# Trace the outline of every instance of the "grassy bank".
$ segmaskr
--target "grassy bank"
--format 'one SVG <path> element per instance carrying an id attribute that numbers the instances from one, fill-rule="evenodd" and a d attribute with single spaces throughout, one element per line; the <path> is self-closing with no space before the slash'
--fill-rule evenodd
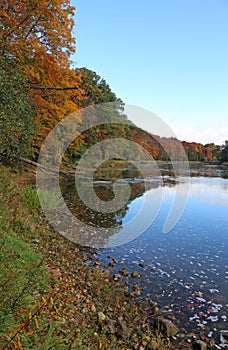
<path id="1" fill-rule="evenodd" d="M 146 305 L 140 305 L 121 283 L 113 281 L 108 272 L 101 269 L 96 263 L 89 267 L 87 263 L 89 252 L 70 242 L 60 235 L 52 230 L 41 213 L 34 184 L 34 176 L 30 173 L 23 173 L 19 175 L 0 165 L 0 203 L 1 207 L 0 220 L 0 315 L 0 349 L 40 349 L 44 350 L 65 349 L 171 349 L 170 340 L 154 332 L 150 324 L 153 317 L 153 301 Z"/>

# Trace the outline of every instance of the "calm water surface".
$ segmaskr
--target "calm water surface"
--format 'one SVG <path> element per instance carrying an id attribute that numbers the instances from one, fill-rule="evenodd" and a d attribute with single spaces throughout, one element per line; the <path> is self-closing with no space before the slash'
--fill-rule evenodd
<path id="1" fill-rule="evenodd" d="M 137 213 L 137 209 L 141 207 L 145 197 L 149 198 L 145 211 L 150 213 L 150 202 L 155 201 L 161 194 L 163 197 L 162 204 L 155 221 L 145 232 L 136 239 L 126 244 L 110 249 L 101 249 L 97 256 L 102 259 L 102 264 L 107 268 L 112 259 L 110 256 L 114 257 L 118 262 L 110 268 L 115 274 L 122 268 L 126 267 L 130 273 L 134 271 L 140 271 L 141 277 L 137 279 L 130 277 L 122 277 L 125 282 L 129 283 L 130 289 L 136 282 L 141 290 L 141 298 L 151 298 L 159 304 L 161 308 L 171 310 L 170 317 L 176 318 L 176 322 L 188 330 L 198 330 L 208 334 L 211 330 L 215 333 L 223 329 L 227 329 L 228 286 L 228 182 L 224 170 L 215 166 L 194 166 L 191 172 L 191 185 L 187 204 L 181 218 L 175 227 L 167 234 L 162 233 L 162 229 L 177 189 L 185 194 L 187 183 L 189 179 L 183 178 L 174 179 L 167 164 L 163 166 L 164 176 L 151 179 L 151 187 L 145 194 L 143 182 L 135 177 L 130 181 L 132 189 L 132 195 L 126 208 L 114 216 L 97 215 L 89 210 L 83 209 L 84 220 L 91 223 L 95 227 L 109 223 L 114 227 L 125 224 Z M 66 197 L 73 213 L 80 216 L 81 205 L 77 195 L 71 191 L 69 185 Z M 107 185 L 97 184 L 96 191 L 102 199 L 110 199 L 111 186 Z M 142 267 L 139 263 L 147 265 Z M 120 228 L 117 234 L 121 234 Z"/>

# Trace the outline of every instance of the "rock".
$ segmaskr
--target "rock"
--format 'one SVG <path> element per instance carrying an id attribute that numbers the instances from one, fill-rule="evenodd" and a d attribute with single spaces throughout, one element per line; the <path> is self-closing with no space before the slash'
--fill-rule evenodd
<path id="1" fill-rule="evenodd" d="M 156 305 L 153 309 L 153 313 L 156 314 L 160 313 L 159 312 L 159 309 Z"/>
<path id="2" fill-rule="evenodd" d="M 143 267 L 143 268 L 149 265 L 146 263 L 139 263 L 138 266 Z"/>
<path id="3" fill-rule="evenodd" d="M 154 328 L 157 330 L 163 333 L 164 335 L 169 337 L 174 336 L 178 333 L 178 329 L 171 321 L 161 317 L 158 317 L 155 319 Z"/>
<path id="4" fill-rule="evenodd" d="M 193 344 L 193 350 L 207 350 L 207 344 L 204 342 L 200 340 L 196 340 Z"/>
<path id="5" fill-rule="evenodd" d="M 181 339 L 182 339 L 186 338 L 186 334 L 184 333 L 178 333 L 178 337 Z"/>
<path id="6" fill-rule="evenodd" d="M 91 307 L 91 311 L 94 313 L 96 313 L 96 308 L 94 304 L 92 304 Z"/>
<path id="7" fill-rule="evenodd" d="M 153 301 L 154 300 L 150 300 L 150 305 L 154 307 L 158 306 L 158 303 Z"/>
<path id="8" fill-rule="evenodd" d="M 214 347 L 216 343 L 214 338 L 211 338 L 208 342 L 209 347 L 213 347 L 212 348 Z"/>
<path id="9" fill-rule="evenodd" d="M 125 322 L 120 320 L 118 321 L 120 328 L 119 332 L 123 335 L 129 337 L 131 335 L 132 329 L 128 327 L 127 326 Z"/>
<path id="10" fill-rule="evenodd" d="M 141 273 L 136 271 L 134 272 L 132 272 L 131 275 L 132 278 L 137 278 L 141 277 Z"/>
<path id="11" fill-rule="evenodd" d="M 221 330 L 220 333 L 220 341 L 222 344 L 226 344 L 227 346 L 228 342 L 228 330 Z"/>
<path id="12" fill-rule="evenodd" d="M 228 340 L 228 330 L 221 330 L 220 333 L 224 338 L 227 342 Z"/>
<path id="13" fill-rule="evenodd" d="M 114 282 L 115 281 L 119 281 L 121 277 L 119 274 L 114 274 L 113 277 Z"/>
<path id="14" fill-rule="evenodd" d="M 119 270 L 119 272 L 122 276 L 127 277 L 129 274 L 126 268 L 121 268 L 123 269 Z"/>
<path id="15" fill-rule="evenodd" d="M 134 292 L 135 297 L 136 296 L 140 296 L 141 294 L 141 290 L 140 289 L 136 289 Z"/>
<path id="16" fill-rule="evenodd" d="M 105 313 L 99 312 L 98 311 L 98 316 L 99 322 L 101 322 L 105 320 L 106 318 L 107 317 L 103 314 Z"/>
<path id="17" fill-rule="evenodd" d="M 109 333 L 114 334 L 115 334 L 116 331 L 115 326 L 115 321 L 109 318 L 107 320 L 107 328 L 109 332 Z"/>

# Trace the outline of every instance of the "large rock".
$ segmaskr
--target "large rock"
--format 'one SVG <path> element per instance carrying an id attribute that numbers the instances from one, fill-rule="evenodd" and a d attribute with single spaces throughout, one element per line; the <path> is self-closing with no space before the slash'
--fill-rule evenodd
<path id="1" fill-rule="evenodd" d="M 155 329 L 164 334 L 164 335 L 169 337 L 174 336 L 178 333 L 178 328 L 169 320 L 161 317 L 157 317 L 155 320 L 154 327 Z"/>
<path id="2" fill-rule="evenodd" d="M 193 345 L 193 350 L 207 350 L 207 344 L 204 342 L 200 340 L 198 340 L 194 342 Z"/>
<path id="3" fill-rule="evenodd" d="M 125 336 L 129 337 L 131 335 L 132 329 L 128 327 L 124 321 L 119 320 L 118 322 L 119 324 L 119 332 L 118 330 L 119 334 L 122 334 L 120 335 Z"/>

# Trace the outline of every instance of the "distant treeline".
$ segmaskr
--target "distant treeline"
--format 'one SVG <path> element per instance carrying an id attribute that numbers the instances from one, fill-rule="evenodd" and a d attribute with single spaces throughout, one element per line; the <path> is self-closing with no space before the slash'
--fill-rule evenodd
<path id="1" fill-rule="evenodd" d="M 181 141 L 176 138 L 170 138 L 160 137 L 156 135 L 153 135 L 139 128 L 132 124 L 128 125 L 114 124 L 110 124 L 109 128 L 105 125 L 105 129 L 103 126 L 93 128 L 87 133 L 83 133 L 81 140 L 81 144 L 77 149 L 71 150 L 71 157 L 76 158 L 80 157 L 84 152 L 88 148 L 100 141 L 112 138 L 121 138 L 133 141 L 144 147 L 141 150 L 140 147 L 134 155 L 134 151 L 129 144 L 124 145 L 124 150 L 118 149 L 115 150 L 115 158 L 119 159 L 123 158 L 128 159 L 138 159 L 143 158 L 144 154 L 143 149 L 145 149 L 152 155 L 155 160 L 160 160 L 167 161 L 171 159 L 176 160 L 188 159 L 190 161 L 210 162 L 225 161 L 224 152 L 225 146 L 222 147 L 213 143 L 202 145 L 201 143 Z M 109 156 L 109 149 L 108 146 L 104 150 L 100 149 L 100 152 L 105 152 L 102 156 L 104 158 Z M 115 146 L 115 144 L 109 146 L 112 147 L 112 153 Z"/>

